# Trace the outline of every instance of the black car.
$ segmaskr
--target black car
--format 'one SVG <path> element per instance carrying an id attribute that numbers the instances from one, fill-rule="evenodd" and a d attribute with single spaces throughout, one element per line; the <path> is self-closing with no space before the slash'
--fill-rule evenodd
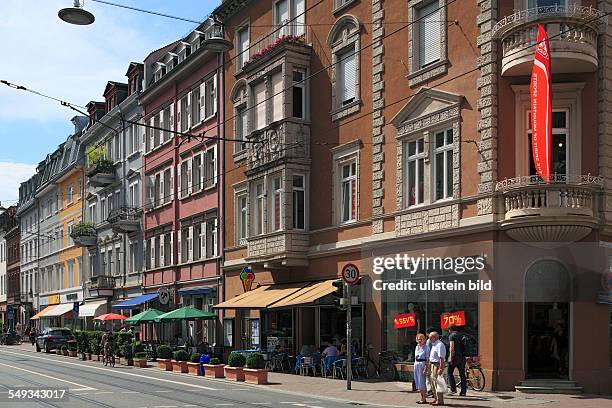
<path id="1" fill-rule="evenodd" d="M 61 328 L 53 327 L 51 328 L 44 329 L 42 333 L 37 337 L 35 341 L 36 345 L 36 351 L 39 352 L 43 350 L 48 353 L 55 349 L 67 344 L 68 340 L 74 340 L 71 330 L 66 328 Z"/>

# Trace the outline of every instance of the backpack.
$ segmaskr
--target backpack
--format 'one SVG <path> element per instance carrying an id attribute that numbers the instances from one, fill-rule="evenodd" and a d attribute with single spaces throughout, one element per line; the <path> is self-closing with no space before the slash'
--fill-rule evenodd
<path id="1" fill-rule="evenodd" d="M 471 336 L 467 335 L 463 335 L 461 339 L 462 346 L 463 350 L 463 356 L 466 357 L 474 357 L 478 355 L 478 344 L 476 340 L 476 339 Z"/>

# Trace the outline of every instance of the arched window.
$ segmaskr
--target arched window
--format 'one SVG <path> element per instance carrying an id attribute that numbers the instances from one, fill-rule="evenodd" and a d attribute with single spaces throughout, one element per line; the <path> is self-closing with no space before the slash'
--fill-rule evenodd
<path id="1" fill-rule="evenodd" d="M 248 99 L 247 84 L 245 80 L 241 79 L 235 83 L 230 95 L 234 108 L 234 125 L 233 138 L 240 141 L 235 142 L 234 149 L 234 153 L 245 152 L 247 147 L 246 138 L 248 134 L 248 116 L 247 103 Z"/>

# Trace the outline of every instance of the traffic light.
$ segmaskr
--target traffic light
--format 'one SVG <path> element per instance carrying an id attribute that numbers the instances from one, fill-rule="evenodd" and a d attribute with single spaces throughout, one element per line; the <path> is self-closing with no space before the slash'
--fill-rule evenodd
<path id="1" fill-rule="evenodd" d="M 344 282 L 341 280 L 335 280 L 332 284 L 336 289 L 332 294 L 333 298 L 333 302 L 336 307 L 340 309 L 342 309 L 342 300 L 344 297 Z"/>

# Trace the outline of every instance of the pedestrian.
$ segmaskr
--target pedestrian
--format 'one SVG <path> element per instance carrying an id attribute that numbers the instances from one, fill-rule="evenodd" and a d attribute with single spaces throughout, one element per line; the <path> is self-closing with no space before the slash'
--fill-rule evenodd
<path id="1" fill-rule="evenodd" d="M 565 329 L 565 323 L 562 321 L 558 321 L 556 324 L 553 336 L 553 340 L 551 344 L 551 350 L 553 358 L 556 360 L 556 364 L 559 375 L 566 375 L 566 360 L 568 352 L 568 340 L 567 333 Z"/>
<path id="2" fill-rule="evenodd" d="M 449 325 L 449 345 L 450 343 L 448 374 L 448 378 L 451 391 L 451 394 L 456 394 L 456 383 L 454 375 L 455 368 L 459 370 L 460 380 L 460 396 L 466 396 L 466 392 L 467 388 L 465 372 L 465 351 L 463 345 L 463 334 L 459 332 L 456 325 Z"/>
<path id="3" fill-rule="evenodd" d="M 427 382 L 426 380 L 429 366 L 428 362 L 430 353 L 429 348 L 426 343 L 426 338 L 424 334 L 418 333 L 416 337 L 417 344 L 415 349 L 414 380 L 416 389 L 420 392 L 421 399 L 415 403 L 420 404 L 426 404 L 427 390 Z"/>
<path id="4" fill-rule="evenodd" d="M 434 399 L 430 405 L 444 405 L 444 393 L 447 391 L 438 383 L 445 383 L 443 375 L 445 365 L 446 349 L 445 345 L 440 341 L 438 332 L 433 331 L 429 334 L 430 348 L 429 362 L 430 370 L 429 380 Z"/>

